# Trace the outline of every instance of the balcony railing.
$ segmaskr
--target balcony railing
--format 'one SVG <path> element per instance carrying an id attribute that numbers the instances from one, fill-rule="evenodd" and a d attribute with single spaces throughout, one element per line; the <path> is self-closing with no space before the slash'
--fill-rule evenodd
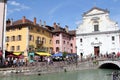
<path id="1" fill-rule="evenodd" d="M 36 40 L 36 44 L 41 45 L 39 44 L 43 44 L 43 41 L 39 40 Z"/>

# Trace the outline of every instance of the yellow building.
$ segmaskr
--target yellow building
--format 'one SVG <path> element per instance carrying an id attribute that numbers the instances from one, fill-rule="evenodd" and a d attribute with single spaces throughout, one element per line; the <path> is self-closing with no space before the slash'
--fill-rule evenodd
<path id="1" fill-rule="evenodd" d="M 6 49 L 7 51 L 20 52 L 24 52 L 28 51 L 27 52 L 31 51 L 44 50 L 50 53 L 51 53 L 53 48 L 52 41 L 52 32 L 49 30 L 48 30 L 46 26 L 47 26 L 45 22 L 44 22 L 43 26 L 40 20 L 40 24 L 37 24 L 36 22 L 36 18 L 34 18 L 33 22 L 25 18 L 25 16 L 23 16 L 23 18 L 19 20 L 13 22 L 13 20 L 9 20 L 9 18 L 6 23 L 7 23 L 6 32 Z"/>

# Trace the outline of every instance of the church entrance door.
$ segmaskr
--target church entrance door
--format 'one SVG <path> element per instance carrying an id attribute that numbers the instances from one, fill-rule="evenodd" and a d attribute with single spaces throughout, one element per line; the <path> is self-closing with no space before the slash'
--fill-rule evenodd
<path id="1" fill-rule="evenodd" d="M 100 48 L 99 46 L 95 46 L 94 49 L 94 55 L 99 56 L 99 52 Z"/>

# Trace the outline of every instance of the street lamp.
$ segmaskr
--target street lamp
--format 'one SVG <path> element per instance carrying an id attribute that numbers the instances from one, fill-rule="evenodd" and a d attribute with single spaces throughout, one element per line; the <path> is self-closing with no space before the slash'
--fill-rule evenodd
<path id="1" fill-rule="evenodd" d="M 76 49 L 76 53 L 75 57 L 76 63 L 76 68 L 78 64 L 77 58 L 78 60 L 77 51 L 77 46 L 75 47 Z"/>

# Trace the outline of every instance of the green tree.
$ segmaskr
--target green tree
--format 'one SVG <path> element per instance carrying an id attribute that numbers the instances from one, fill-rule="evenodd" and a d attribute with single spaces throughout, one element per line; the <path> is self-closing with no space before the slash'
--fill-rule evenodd
<path id="1" fill-rule="evenodd" d="M 66 58 L 67 54 L 67 52 L 63 52 L 63 58 Z"/>

